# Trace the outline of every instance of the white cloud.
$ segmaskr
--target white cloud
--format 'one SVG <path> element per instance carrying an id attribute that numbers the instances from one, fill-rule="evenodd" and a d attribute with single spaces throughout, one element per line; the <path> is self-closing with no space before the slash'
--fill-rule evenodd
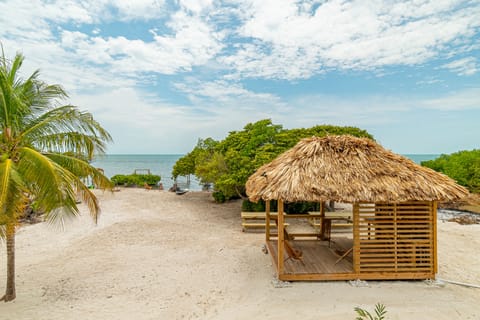
<path id="1" fill-rule="evenodd" d="M 440 96 L 436 98 L 426 99 L 421 102 L 421 106 L 429 109 L 433 109 L 443 111 L 454 111 L 471 110 L 473 109 L 480 110 L 480 87 L 475 88 L 471 88 L 460 90 L 456 92 L 447 93 Z"/>
<path id="2" fill-rule="evenodd" d="M 206 10 L 208 10 L 212 8 L 213 4 L 213 0 L 178 0 L 179 4 L 186 10 L 192 12 L 196 14 L 200 14 Z"/>
<path id="3" fill-rule="evenodd" d="M 469 57 L 453 61 L 451 62 L 443 65 L 442 68 L 448 69 L 462 76 L 466 75 L 469 76 L 474 74 L 478 72 L 477 62 L 475 58 L 473 57 Z"/>
<path id="4" fill-rule="evenodd" d="M 165 1 L 161 0 L 110 0 L 103 3 L 104 7 L 112 6 L 118 10 L 121 19 L 126 20 L 140 19 L 145 20 L 156 18 L 165 14 Z M 91 1 L 94 3 L 97 1 Z M 101 10 L 98 11 L 101 13 Z"/>
<path id="5" fill-rule="evenodd" d="M 379 95 L 363 95 L 355 97 L 350 97 L 322 94 L 311 94 L 299 96 L 288 101 L 290 108 L 287 113 L 277 115 L 278 122 L 284 124 L 287 128 L 309 127 L 320 124 L 326 124 L 346 126 L 354 126 L 362 128 L 374 126 L 380 124 L 386 124 L 396 122 L 399 114 L 405 113 L 411 111 L 412 105 L 405 100 L 395 96 Z"/>
<path id="6" fill-rule="evenodd" d="M 193 79 L 184 83 L 176 83 L 175 87 L 189 96 L 190 100 L 202 113 L 201 122 L 213 125 L 204 137 L 208 136 L 209 132 L 218 132 L 217 138 L 223 139 L 231 130 L 239 130 L 247 123 L 269 118 L 275 123 L 281 124 L 288 128 L 310 127 L 315 125 L 324 124 L 369 128 L 401 122 L 404 116 L 421 109 L 432 109 L 431 99 L 417 97 L 399 96 L 390 96 L 382 94 L 372 95 L 362 95 L 354 97 L 320 94 L 303 94 L 287 99 L 268 93 L 251 91 L 238 83 L 230 81 L 219 81 L 205 82 Z M 455 98 L 447 95 L 440 100 L 445 101 Z"/>
<path id="7" fill-rule="evenodd" d="M 2 12 L 3 20 L 0 16 L 0 21 L 4 20 L 6 23 L 1 25 L 8 27 L 14 25 L 27 25 L 27 27 L 40 22 L 50 21 L 56 23 L 61 23 L 70 22 L 79 24 L 88 23 L 86 24 L 97 23 L 114 19 L 125 21 L 137 19 L 147 20 L 165 15 L 165 4 L 163 0 L 85 0 L 81 1 L 69 0 L 37 0 L 29 1 L 7 0 L 0 2 L 0 12 Z M 15 17 L 22 18 L 18 20 Z"/>
<path id="8" fill-rule="evenodd" d="M 450 46 L 455 41 L 457 46 L 463 45 L 464 49 L 473 43 L 475 31 L 480 25 L 480 7 L 467 4 L 459 4 L 455 1 L 416 1 L 367 3 L 363 1 L 336 1 L 322 2 L 318 7 L 301 5 L 289 1 L 271 0 L 252 0 L 239 8 L 245 8 L 241 15 L 243 24 L 238 30 L 239 36 L 254 40 L 248 43 L 239 45 L 234 55 L 222 58 L 222 61 L 244 76 L 290 79 L 306 78 L 327 68 L 346 69 L 372 69 L 392 65 L 413 65 L 423 63 L 432 58 L 446 56 L 457 49 Z"/>
<path id="9" fill-rule="evenodd" d="M 208 82 L 191 79 L 183 83 L 176 83 L 175 87 L 179 90 L 187 94 L 192 104 L 201 107 L 205 113 L 216 114 L 221 121 L 230 121 L 234 122 L 240 119 L 245 119 L 245 123 L 265 118 L 269 118 L 274 114 L 283 114 L 289 110 L 288 105 L 280 97 L 273 94 L 260 92 L 254 92 L 243 87 L 243 85 L 232 81 L 221 80 Z"/>
<path id="10" fill-rule="evenodd" d="M 120 36 L 101 37 L 97 23 L 103 21 L 140 18 L 144 21 L 160 13 L 159 9 L 164 5 L 163 1 L 112 1 L 85 1 L 81 2 L 69 1 L 34 1 L 30 3 L 15 1 L 0 2 L 0 26 L 0 38 L 7 50 L 21 50 L 28 58 L 26 71 L 30 71 L 41 66 L 48 82 L 61 82 L 70 90 L 83 90 L 103 86 L 110 87 L 126 85 L 143 77 L 145 73 L 172 74 L 191 70 L 194 66 L 207 64 L 222 48 L 222 33 L 214 31 L 212 27 L 194 12 L 202 6 L 185 3 L 184 7 L 189 8 L 189 14 L 183 8 L 172 14 L 167 22 L 168 30 L 163 29 L 163 34 L 153 32 L 148 41 Z M 78 30 L 67 30 L 62 23 L 70 22 L 69 29 L 78 24 L 92 25 L 93 36 Z M 203 8 L 208 8 L 209 2 L 203 1 Z M 167 14 L 164 9 L 160 15 Z M 6 52 L 11 56 L 15 52 Z"/>
<path id="11" fill-rule="evenodd" d="M 211 82 L 194 79 L 190 79 L 183 83 L 176 83 L 174 87 L 192 96 L 196 96 L 214 99 L 221 99 L 219 100 L 232 99 L 249 99 L 268 100 L 270 103 L 279 98 L 271 94 L 259 93 L 255 93 L 246 89 L 240 84 L 223 80 L 211 81 Z"/>
<path id="12" fill-rule="evenodd" d="M 104 38 L 96 36 L 92 37 L 84 33 L 67 31 L 62 31 L 62 45 L 72 50 L 72 54 L 77 55 L 77 59 L 113 67 L 114 72 L 132 74 L 146 72 L 155 72 L 163 74 L 172 74 L 190 69 L 194 66 L 206 64 L 211 59 L 221 50 L 222 46 L 220 42 L 221 35 L 212 32 L 209 26 L 198 19 L 179 13 L 173 17 L 172 25 L 176 28 L 173 36 L 167 35 L 157 35 L 154 31 L 153 41 L 132 40 L 122 36 Z"/>
<path id="13" fill-rule="evenodd" d="M 303 79 L 335 69 L 370 70 L 387 66 L 421 64 L 433 58 L 449 58 L 459 51 L 468 52 L 475 49 L 474 37 L 480 25 L 480 7 L 473 2 L 461 3 L 452 0 L 434 1 L 371 2 L 359 1 L 331 1 L 243 0 L 223 2 L 183 0 L 167 6 L 164 0 L 116 1 L 111 0 L 85 1 L 11 1 L 0 2 L 0 37 L 14 40 L 18 47 L 42 55 L 33 48 L 47 43 L 51 46 L 62 46 L 56 51 L 68 51 L 79 64 L 85 61 L 110 67 L 112 72 L 125 73 L 130 76 L 148 72 L 167 74 L 189 71 L 196 66 L 205 66 L 215 59 L 231 72 L 230 78 L 237 79 L 248 77 L 283 79 Z M 132 39 L 122 36 L 101 37 L 99 31 L 102 22 L 141 20 L 160 25 L 151 29 L 151 39 Z M 76 25 L 92 25 L 93 38 L 82 31 L 62 30 L 65 23 Z M 457 71 L 460 75 L 469 75 L 477 69 L 473 68 Z M 240 25 L 233 25 L 231 21 L 240 21 Z M 55 61 L 59 61 L 58 57 L 50 57 Z"/>
<path id="14" fill-rule="evenodd" d="M 235 74 L 230 78 L 240 78 L 243 76 L 248 76 L 260 78 L 301 79 L 310 77 L 313 75 L 321 72 L 322 63 L 316 56 L 313 50 L 296 47 L 276 47 L 270 48 L 261 44 L 255 44 L 251 43 L 242 45 L 241 48 L 235 55 L 222 57 L 219 60 L 226 65 L 231 66 Z"/>

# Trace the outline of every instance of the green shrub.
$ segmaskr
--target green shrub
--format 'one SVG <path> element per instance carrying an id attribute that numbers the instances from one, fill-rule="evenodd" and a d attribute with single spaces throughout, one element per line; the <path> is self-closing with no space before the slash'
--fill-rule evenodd
<path id="1" fill-rule="evenodd" d="M 215 191 L 217 192 L 213 192 L 212 195 L 216 202 L 219 203 L 224 203 L 226 200 L 226 198 L 224 194 L 220 191 Z"/>
<path id="2" fill-rule="evenodd" d="M 132 186 L 142 186 L 146 184 L 152 186 L 157 184 L 161 179 L 162 178 L 158 175 L 146 174 L 137 174 L 125 175 L 119 174 L 112 177 L 111 180 L 115 185 Z"/>
<path id="3" fill-rule="evenodd" d="M 288 214 L 305 214 L 311 211 L 319 211 L 320 207 L 319 203 L 309 202 L 294 202 L 290 203 L 284 203 L 284 212 Z M 244 200 L 242 203 L 242 211 L 247 212 L 262 212 L 266 211 L 265 201 L 261 200 L 256 203 L 252 202 L 248 200 Z M 270 212 L 276 212 L 278 208 L 277 201 L 271 201 L 270 208 Z"/>
<path id="4" fill-rule="evenodd" d="M 420 162 L 422 165 L 443 173 L 457 181 L 457 183 L 468 188 L 470 192 L 480 192 L 480 150 L 472 150 L 470 151 L 461 151 L 448 155 L 442 155 L 438 158 L 433 160 Z"/>
<path id="5" fill-rule="evenodd" d="M 111 177 L 111 181 L 116 185 L 125 185 L 127 184 L 127 180 L 125 175 L 117 174 L 119 175 L 113 175 L 115 176 Z"/>
<path id="6" fill-rule="evenodd" d="M 309 212 L 310 211 L 319 211 L 319 207 L 318 203 L 306 202 L 295 202 L 291 203 L 285 203 L 284 211 L 287 213 L 292 214 L 305 214 Z"/>
<path id="7" fill-rule="evenodd" d="M 263 201 L 258 201 L 257 203 L 251 202 L 248 200 L 244 200 L 242 204 L 242 211 L 247 212 L 262 212 L 266 211 L 265 208 L 265 202 Z"/>
<path id="8" fill-rule="evenodd" d="M 153 186 L 160 182 L 161 178 L 159 175 L 147 174 L 143 174 L 145 175 L 136 175 L 138 178 L 142 183 L 142 185 L 146 183 L 147 184 L 151 186 Z"/>

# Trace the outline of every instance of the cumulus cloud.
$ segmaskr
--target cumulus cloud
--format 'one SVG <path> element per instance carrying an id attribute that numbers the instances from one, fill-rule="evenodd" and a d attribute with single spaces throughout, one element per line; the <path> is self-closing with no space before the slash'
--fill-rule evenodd
<path id="1" fill-rule="evenodd" d="M 284 0 L 250 0 L 244 7 L 240 16 L 243 23 L 238 29 L 238 35 L 254 41 L 239 44 L 234 48 L 235 54 L 220 59 L 243 76 L 287 79 L 308 78 L 314 73 L 322 72 L 330 68 L 343 69 L 369 70 L 394 65 L 414 65 L 423 63 L 432 58 L 447 56 L 457 49 L 450 46 L 453 41 L 457 45 L 474 43 L 475 30 L 480 26 L 480 7 L 466 3 L 460 4 L 456 1 L 415 1 L 366 3 L 362 1 L 340 1 L 296 3 Z"/>
<path id="2" fill-rule="evenodd" d="M 153 41 L 149 42 L 137 39 L 132 40 L 122 36 L 105 38 L 97 36 L 92 37 L 82 32 L 62 31 L 62 44 L 67 47 L 81 60 L 101 65 L 109 66 L 119 73 L 138 74 L 145 72 L 153 72 L 163 74 L 173 74 L 179 72 L 191 70 L 192 66 L 205 64 L 221 49 L 221 45 L 217 38 L 212 37 L 207 26 L 198 21 L 191 20 L 188 26 L 176 31 L 175 35 L 171 36 L 158 35 L 154 32 Z"/>
<path id="3" fill-rule="evenodd" d="M 448 69 L 458 74 L 458 75 L 465 76 L 463 75 L 469 76 L 474 74 L 478 72 L 477 62 L 475 58 L 473 57 L 469 57 L 461 59 L 452 61 L 452 62 L 442 65 L 442 68 Z"/>
<path id="4" fill-rule="evenodd" d="M 367 2 L 361 1 L 307 1 L 295 2 L 284 0 L 201 1 L 183 0 L 174 3 L 156 0 L 127 1 L 100 0 L 96 1 L 37 1 L 29 3 L 12 0 L 0 2 L 1 38 L 14 42 L 29 52 L 42 55 L 36 48 L 45 44 L 56 49 L 47 51 L 68 52 L 70 61 L 87 62 L 132 76 L 148 72 L 163 74 L 173 74 L 191 71 L 195 66 L 209 66 L 215 59 L 232 80 L 247 77 L 274 79 L 305 79 L 334 70 L 372 70 L 390 66 L 422 64 L 432 59 L 449 58 L 459 51 L 467 52 L 475 49 L 475 34 L 480 25 L 480 7 L 471 2 L 459 3 L 453 0 L 437 1 Z M 150 35 L 146 30 L 142 37 L 133 38 L 125 36 L 102 36 L 99 32 L 102 23 L 113 21 L 135 21 L 150 22 Z M 444 67 L 462 75 L 469 75 L 477 71 L 475 61 L 469 60 L 446 63 Z M 44 55 L 44 59 L 58 61 L 64 56 Z M 93 32 L 89 34 L 79 27 L 88 25 Z"/>
<path id="5" fill-rule="evenodd" d="M 279 97 L 273 94 L 262 92 L 256 92 L 246 89 L 242 84 L 231 81 L 222 80 L 212 81 L 200 81 L 197 79 L 190 79 L 184 82 L 175 83 L 176 88 L 188 96 L 192 104 L 202 109 L 204 114 L 216 115 L 214 122 L 227 122 L 234 127 L 238 127 L 238 119 L 245 119 L 239 123 L 243 124 L 265 118 L 269 118 L 274 114 L 282 114 L 290 110 L 286 102 Z"/>
<path id="6" fill-rule="evenodd" d="M 213 8 L 213 0 L 179 0 L 178 2 L 182 8 L 183 8 L 188 11 L 192 12 L 196 14 L 200 14 L 204 12 L 205 10 L 209 10 Z"/>
<path id="7" fill-rule="evenodd" d="M 98 4 L 99 8 L 98 13 L 105 8 L 109 7 L 113 9 L 119 13 L 120 19 L 126 20 L 139 19 L 153 19 L 157 17 L 165 14 L 165 0 L 109 0 L 105 1 L 91 1 Z"/>
<path id="8" fill-rule="evenodd" d="M 37 1 L 30 3 L 15 1 L 0 2 L 0 26 L 0 40 L 10 50 L 21 50 L 29 59 L 29 65 L 40 65 L 47 70 L 48 79 L 55 82 L 60 78 L 70 90 L 82 90 L 97 86 L 111 86 L 123 79 L 127 82 L 138 81 L 149 73 L 168 74 L 190 71 L 195 66 L 207 64 L 222 48 L 222 33 L 217 31 L 199 15 L 211 5 L 209 1 L 194 2 L 190 1 L 181 1 L 176 11 L 167 16 L 163 1 L 119 1 L 101 0 L 99 1 Z M 124 36 L 102 36 L 99 30 L 104 22 L 139 19 L 144 23 L 153 17 L 157 19 L 151 23 L 150 35 L 146 32 L 143 39 Z M 93 32 L 86 33 L 81 26 L 89 26 Z M 85 87 L 75 87 L 75 84 L 88 85 Z M 6 54 L 13 55 L 13 51 Z"/>
<path id="9" fill-rule="evenodd" d="M 450 111 L 475 110 L 480 110 L 480 87 L 470 88 L 448 93 L 435 98 L 426 99 L 421 102 L 421 106 L 429 109 L 433 109 L 443 111 Z"/>

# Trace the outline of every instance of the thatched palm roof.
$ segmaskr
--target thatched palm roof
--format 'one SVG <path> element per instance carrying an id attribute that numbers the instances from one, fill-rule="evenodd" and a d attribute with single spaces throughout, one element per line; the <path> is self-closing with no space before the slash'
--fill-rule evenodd
<path id="1" fill-rule="evenodd" d="M 280 199 L 287 202 L 304 201 L 323 201 L 332 200 L 349 203 L 360 202 L 388 202 L 395 203 L 413 200 L 455 200 L 466 196 L 468 191 L 455 183 L 452 179 L 442 174 L 421 166 L 406 158 L 385 149 L 375 142 L 366 138 L 359 138 L 344 135 L 340 136 L 314 137 L 301 140 L 297 145 L 279 156 L 271 162 L 259 168 L 248 180 L 246 184 L 247 194 L 251 201 Z"/>

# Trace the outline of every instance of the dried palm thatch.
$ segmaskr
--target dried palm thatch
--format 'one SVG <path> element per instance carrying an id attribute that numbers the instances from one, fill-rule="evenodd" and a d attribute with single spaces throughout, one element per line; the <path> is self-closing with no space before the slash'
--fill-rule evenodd
<path id="1" fill-rule="evenodd" d="M 387 150 L 372 140 L 345 135 L 341 136 L 314 137 L 303 139 L 294 147 L 279 156 L 271 162 L 259 168 L 248 180 L 246 184 L 246 191 L 251 201 L 280 199 L 287 202 L 304 201 L 313 201 L 318 202 L 332 200 L 349 203 L 360 202 L 384 202 L 395 203 L 414 200 L 423 201 L 431 201 L 435 200 L 446 201 L 459 199 L 468 195 L 468 191 L 455 183 L 452 179 L 442 174 L 421 166 L 406 158 Z"/>

